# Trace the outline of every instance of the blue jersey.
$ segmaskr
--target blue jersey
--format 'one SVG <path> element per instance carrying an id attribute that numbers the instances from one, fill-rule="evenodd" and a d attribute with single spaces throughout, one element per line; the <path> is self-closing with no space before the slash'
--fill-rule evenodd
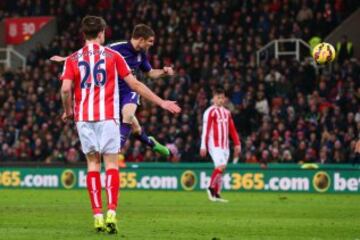
<path id="1" fill-rule="evenodd" d="M 125 41 L 121 42 L 116 42 L 109 45 L 110 48 L 120 53 L 121 54 L 132 71 L 133 75 L 140 79 L 142 78 L 142 74 L 151 71 L 152 68 L 148 60 L 144 51 L 136 51 L 132 45 L 129 41 Z M 129 87 L 125 81 L 120 81 L 119 85 L 120 89 L 120 93 L 127 93 L 132 92 L 131 88 Z"/>

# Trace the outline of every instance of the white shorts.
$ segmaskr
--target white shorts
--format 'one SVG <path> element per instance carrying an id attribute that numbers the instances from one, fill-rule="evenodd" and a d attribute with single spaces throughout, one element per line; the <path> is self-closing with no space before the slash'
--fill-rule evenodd
<path id="1" fill-rule="evenodd" d="M 227 164 L 229 157 L 230 153 L 229 150 L 226 150 L 221 148 L 217 148 L 213 147 L 215 148 L 209 148 L 209 153 L 214 163 L 215 167 L 218 167 L 222 165 L 227 165 Z"/>
<path id="2" fill-rule="evenodd" d="M 107 120 L 95 122 L 77 122 L 76 125 L 82 147 L 82 151 L 86 154 L 93 152 L 98 152 L 102 154 L 115 154 L 120 152 L 120 124 L 119 120 L 111 119 L 113 120 Z"/>

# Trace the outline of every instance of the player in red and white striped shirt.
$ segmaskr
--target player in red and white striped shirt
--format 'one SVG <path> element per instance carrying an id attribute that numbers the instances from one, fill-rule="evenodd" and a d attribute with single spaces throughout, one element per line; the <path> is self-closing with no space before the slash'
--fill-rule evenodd
<path id="1" fill-rule="evenodd" d="M 200 153 L 201 157 L 205 157 L 208 151 L 214 163 L 215 168 L 212 174 L 209 187 L 207 190 L 210 201 L 216 201 L 227 202 L 227 200 L 221 198 L 220 194 L 222 183 L 222 176 L 225 170 L 228 160 L 230 152 L 229 143 L 229 134 L 231 137 L 235 146 L 234 153 L 234 157 L 238 157 L 241 150 L 241 146 L 238 134 L 233 121 L 230 111 L 224 107 L 225 93 L 222 88 L 216 88 L 213 98 L 213 105 L 208 108 L 204 113 L 203 117 L 203 121 L 201 143 Z"/>
<path id="2" fill-rule="evenodd" d="M 102 46 L 105 40 L 105 31 L 106 23 L 101 17 L 87 16 L 82 21 L 82 29 L 86 42 L 84 47 L 72 54 L 66 60 L 62 77 L 61 95 L 64 108 L 63 120 L 74 117 L 82 148 L 86 156 L 88 169 L 87 180 L 87 186 L 95 219 L 95 230 L 100 231 L 105 230 L 109 233 L 117 233 L 116 211 L 119 187 L 119 173 L 117 161 L 120 148 L 120 132 L 119 79 L 123 79 L 137 93 L 172 113 L 177 113 L 181 110 L 175 102 L 162 100 L 132 75 L 126 62 L 118 52 Z M 106 178 L 106 189 L 108 204 L 107 216 L 105 222 L 102 213 L 101 186 L 100 178 L 101 162 L 101 154 L 105 162 Z M 75 94 L 72 96 L 72 89 Z"/>

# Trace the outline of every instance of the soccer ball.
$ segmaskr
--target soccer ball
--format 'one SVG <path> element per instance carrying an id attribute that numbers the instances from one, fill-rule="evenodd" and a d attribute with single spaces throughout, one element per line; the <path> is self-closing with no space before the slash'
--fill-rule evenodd
<path id="1" fill-rule="evenodd" d="M 323 42 L 324 43 L 320 43 L 313 48 L 312 54 L 313 58 L 317 64 L 326 64 L 332 62 L 335 58 L 336 53 L 334 48 L 331 44 Z"/>

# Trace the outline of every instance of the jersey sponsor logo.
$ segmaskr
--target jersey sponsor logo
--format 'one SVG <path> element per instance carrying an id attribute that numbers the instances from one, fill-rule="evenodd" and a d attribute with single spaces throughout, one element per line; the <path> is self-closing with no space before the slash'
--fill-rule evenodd
<path id="1" fill-rule="evenodd" d="M 64 188 L 69 189 L 73 188 L 75 186 L 76 180 L 76 176 L 74 172 L 70 169 L 65 169 L 61 175 L 61 182 L 64 187 Z"/>
<path id="2" fill-rule="evenodd" d="M 181 176 L 181 185 L 183 189 L 189 191 L 193 190 L 196 186 L 197 182 L 197 178 L 195 173 L 193 171 L 189 170 L 186 170 Z"/>
<path id="3" fill-rule="evenodd" d="M 95 55 L 104 56 L 106 58 L 113 58 L 114 54 L 108 51 L 105 51 L 105 49 L 96 49 L 92 50 L 88 49 L 87 51 L 83 51 L 81 52 L 79 51 L 75 54 L 70 57 L 72 59 L 70 60 L 77 61 L 81 58 L 95 56 Z"/>

